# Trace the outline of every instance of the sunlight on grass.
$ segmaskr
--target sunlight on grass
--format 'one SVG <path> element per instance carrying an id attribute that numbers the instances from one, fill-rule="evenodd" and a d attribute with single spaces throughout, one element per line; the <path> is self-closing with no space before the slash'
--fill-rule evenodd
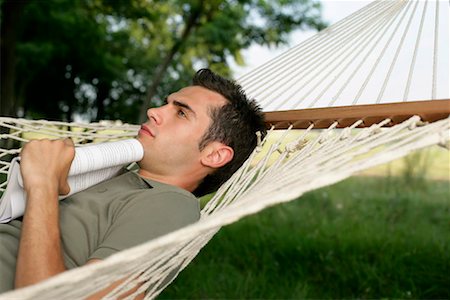
<path id="1" fill-rule="evenodd" d="M 412 173 L 416 176 L 423 176 L 429 179 L 438 180 L 450 180 L 450 151 L 440 146 L 432 146 L 419 151 L 417 151 L 405 157 L 386 164 L 380 165 L 370 169 L 365 170 L 359 173 L 359 175 L 370 176 L 402 176 L 408 173 Z"/>
<path id="2" fill-rule="evenodd" d="M 409 172 L 416 176 L 421 176 L 435 180 L 450 180 L 450 151 L 440 146 L 433 146 L 415 152 L 405 157 L 360 172 L 355 175 L 370 176 L 402 176 Z M 281 130 L 272 132 L 262 150 L 255 159 L 257 161 L 266 155 L 271 145 L 279 140 L 286 132 Z M 288 132 L 280 145 L 280 149 L 284 149 L 288 143 L 293 142 L 303 134 L 304 130 L 292 130 Z M 315 132 L 308 135 L 304 138 L 308 141 L 315 139 L 319 133 Z M 275 155 L 269 159 L 269 164 L 275 161 L 278 155 Z M 334 134 L 339 134 L 339 130 L 335 130 Z"/>
<path id="3" fill-rule="evenodd" d="M 58 126 L 50 125 L 46 125 L 44 129 L 39 129 L 39 131 L 25 131 L 21 133 L 21 137 L 28 140 L 39 139 L 51 139 L 60 138 L 60 136 L 54 133 L 61 129 L 68 130 L 67 127 L 62 128 Z M 112 138 L 108 136 L 112 136 L 119 135 L 125 132 L 124 130 L 114 129 L 105 129 L 103 130 L 96 130 L 96 135 L 103 135 L 107 137 L 103 138 L 96 138 L 91 141 L 95 143 L 99 143 L 109 141 L 114 141 L 119 140 L 124 138 Z M 75 144 L 85 142 L 87 134 L 82 137 L 84 138 L 77 138 L 77 133 L 82 133 L 87 131 L 87 129 L 82 127 L 72 126 L 70 128 L 70 132 L 73 133 L 72 138 Z"/>

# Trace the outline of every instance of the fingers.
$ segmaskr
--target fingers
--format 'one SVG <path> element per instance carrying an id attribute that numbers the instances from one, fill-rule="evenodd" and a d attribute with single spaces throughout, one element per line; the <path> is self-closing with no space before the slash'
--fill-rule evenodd
<path id="1" fill-rule="evenodd" d="M 66 195 L 70 193 L 70 187 L 66 178 L 66 180 L 59 182 L 59 185 L 58 194 L 62 196 Z"/>
<path id="2" fill-rule="evenodd" d="M 61 173 L 61 176 L 59 182 L 59 194 L 62 195 L 67 195 L 70 191 L 70 187 L 68 183 L 68 173 L 70 169 L 70 167 L 75 155 L 74 144 L 71 138 L 65 138 L 63 141 L 64 145 L 68 148 L 70 148 L 70 151 L 66 152 L 68 156 L 68 160 L 71 162 L 65 166 L 65 170 Z"/>
<path id="3" fill-rule="evenodd" d="M 45 181 L 58 188 L 60 194 L 67 194 L 70 190 L 67 181 L 68 173 L 73 160 L 75 156 L 75 150 L 73 141 L 69 138 L 65 139 L 53 140 L 46 139 L 31 141 L 24 146 L 21 153 L 21 170 L 25 185 L 29 188 L 32 188 Z"/>
<path id="4" fill-rule="evenodd" d="M 46 139 L 48 138 L 40 139 L 35 139 L 31 140 L 25 144 L 22 148 L 22 152 L 25 148 L 42 147 L 54 147 L 63 146 L 75 147 L 74 143 L 70 137 L 62 139 Z M 19 153 L 20 157 L 21 153 Z"/>
<path id="5" fill-rule="evenodd" d="M 63 140 L 64 144 L 66 144 L 68 146 L 74 146 L 74 144 L 73 140 L 69 137 L 64 139 Z"/>

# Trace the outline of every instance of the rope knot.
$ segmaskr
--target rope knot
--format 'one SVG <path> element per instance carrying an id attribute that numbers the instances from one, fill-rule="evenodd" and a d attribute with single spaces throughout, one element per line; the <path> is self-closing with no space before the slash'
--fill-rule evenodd
<path id="1" fill-rule="evenodd" d="M 262 139 L 262 135 L 260 131 L 257 131 L 256 133 L 257 141 L 257 145 L 255 149 L 256 152 L 258 153 L 262 151 L 263 145 Z"/>
<path id="2" fill-rule="evenodd" d="M 408 129 L 411 130 L 416 129 L 414 128 L 424 126 L 429 123 L 421 120 L 419 116 L 413 116 L 415 117 L 411 118 L 412 123 L 409 125 Z"/>
<path id="3" fill-rule="evenodd" d="M 300 150 L 305 147 L 309 140 L 303 139 L 299 141 L 296 141 L 286 144 L 285 149 L 285 151 L 289 154 L 293 153 Z"/>
<path id="4" fill-rule="evenodd" d="M 340 138 L 341 141 L 347 139 L 351 136 L 351 128 L 347 127 L 345 128 L 344 128 Z"/>

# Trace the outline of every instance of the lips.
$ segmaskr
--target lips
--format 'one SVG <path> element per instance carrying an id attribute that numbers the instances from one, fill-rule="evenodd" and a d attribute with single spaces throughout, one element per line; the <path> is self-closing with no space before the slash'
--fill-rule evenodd
<path id="1" fill-rule="evenodd" d="M 139 131 L 140 134 L 147 135 L 151 137 L 154 137 L 155 136 L 153 132 L 152 132 L 150 128 L 145 125 L 142 125 L 140 130 Z"/>

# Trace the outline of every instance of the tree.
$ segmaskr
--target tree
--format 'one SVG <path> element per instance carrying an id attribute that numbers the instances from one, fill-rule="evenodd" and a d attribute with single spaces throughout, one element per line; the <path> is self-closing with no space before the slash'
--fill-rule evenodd
<path id="1" fill-rule="evenodd" d="M 230 54 L 238 63 L 243 64 L 240 51 L 248 47 L 253 43 L 257 43 L 261 45 L 276 45 L 286 43 L 288 35 L 294 28 L 309 27 L 321 29 L 326 25 L 320 20 L 320 5 L 317 1 L 275 0 L 208 1 L 198 0 L 196 1 L 176 1 L 178 10 L 174 11 L 179 21 L 175 23 L 172 38 L 172 45 L 165 51 L 164 58 L 150 81 L 146 99 L 140 107 L 140 122 L 146 120 L 146 111 L 157 94 L 160 83 L 165 76 L 170 76 L 170 68 L 179 64 L 179 60 L 193 60 L 198 63 L 218 69 L 228 76 L 230 72 L 226 59 Z"/>
<path id="2" fill-rule="evenodd" d="M 14 94 L 15 79 L 16 51 L 17 37 L 21 29 L 19 24 L 16 20 L 20 19 L 23 13 L 24 8 L 26 4 L 26 1 L 5 1 L 1 3 L 2 7 L 1 16 L 2 16 L 1 23 L 1 37 L 0 48 L 1 56 L 0 60 L 1 66 L 1 90 L 0 97 L 1 101 L 0 108 L 0 115 L 9 116 L 13 116 L 15 108 L 14 103 L 15 99 Z"/>
<path id="3" fill-rule="evenodd" d="M 226 1 L 212 0 L 77 0 L 29 1 L 21 6 L 22 17 L 9 20 L 11 28 L 18 28 L 13 34 L 17 43 L 5 42 L 2 35 L 2 48 L 16 53 L 17 61 L 7 67 L 2 56 L 2 78 L 12 78 L 14 88 L 7 90 L 10 96 L 4 96 L 3 91 L 8 85 L 2 81 L 2 115 L 8 110 L 13 115 L 20 113 L 26 117 L 71 120 L 78 115 L 88 120 L 121 119 L 127 122 L 136 122 L 138 114 L 143 121 L 147 107 L 160 105 L 165 95 L 189 83 L 195 70 L 205 65 L 229 77 L 231 72 L 226 60 L 233 59 L 242 65 L 241 51 L 254 43 L 265 45 L 278 45 L 286 42 L 290 31 L 297 28 L 324 28 L 320 15 L 320 3 L 316 0 L 230 0 Z M 4 17 L 9 7 L 16 0 L 3 0 L 1 13 Z M 8 18 L 2 17 L 2 30 Z M 14 99 L 13 104 L 9 103 L 4 99 Z"/>

